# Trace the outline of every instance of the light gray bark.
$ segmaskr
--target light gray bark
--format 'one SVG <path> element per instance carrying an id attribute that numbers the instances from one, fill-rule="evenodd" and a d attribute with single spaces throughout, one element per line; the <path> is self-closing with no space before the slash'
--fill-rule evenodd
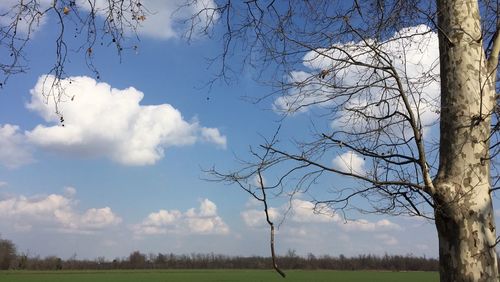
<path id="1" fill-rule="evenodd" d="M 492 70 L 489 66 L 483 47 L 479 9 L 477 0 L 437 0 L 439 35 L 441 78 L 441 117 L 440 162 L 438 174 L 434 182 L 435 218 L 439 238 L 440 272 L 441 281 L 498 281 L 497 260 L 494 246 L 496 238 L 494 215 L 490 193 L 490 180 L 489 141 L 491 119 L 490 115 L 495 104 L 495 94 L 494 81 L 490 80 Z"/>

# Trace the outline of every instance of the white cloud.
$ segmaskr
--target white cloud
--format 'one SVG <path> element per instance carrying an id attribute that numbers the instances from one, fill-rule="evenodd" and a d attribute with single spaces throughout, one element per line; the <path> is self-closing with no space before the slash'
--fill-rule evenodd
<path id="1" fill-rule="evenodd" d="M 213 143 L 224 149 L 226 149 L 227 145 L 227 140 L 226 136 L 221 135 L 218 129 L 216 128 L 201 128 L 201 136 L 204 141 L 208 142 Z"/>
<path id="2" fill-rule="evenodd" d="M 301 227 L 292 227 L 288 229 L 288 234 L 292 236 L 293 238 L 291 240 L 289 237 L 289 240 L 293 241 L 293 239 L 294 238 L 305 238 L 305 239 L 309 238 L 309 240 L 312 236 L 316 236 L 319 234 L 310 234 L 312 233 L 310 229 L 311 228 Z"/>
<path id="3" fill-rule="evenodd" d="M 218 13 L 215 11 L 216 5 L 213 0 L 201 0 L 197 1 L 179 0 L 171 0 L 167 1 L 161 0 L 144 0 L 140 2 L 145 13 L 145 19 L 138 22 L 137 32 L 140 36 L 144 36 L 152 38 L 163 39 L 177 38 L 190 28 L 191 23 L 195 23 L 194 31 L 199 32 L 206 26 L 210 27 L 219 17 Z M 104 17 L 109 14 L 109 5 L 107 0 L 97 0 L 94 7 L 97 9 L 97 15 Z M 89 12 L 90 8 L 87 0 L 80 0 L 77 3 L 80 8 Z M 132 18 L 132 14 L 128 9 L 123 11 L 122 16 L 129 22 L 136 22 Z M 197 15 L 192 21 L 185 21 L 195 15 Z M 126 29 L 125 32 L 132 33 L 132 29 Z"/>
<path id="4" fill-rule="evenodd" d="M 24 3 L 29 9 L 20 9 L 20 0 L 2 0 L 0 3 L 0 12 L 2 15 L 0 18 L 0 26 L 4 27 L 9 26 L 13 23 L 17 22 L 17 27 L 16 32 L 19 37 L 20 34 L 27 35 L 29 32 L 31 36 L 42 26 L 47 22 L 47 17 L 40 13 L 49 8 L 53 1 L 49 0 L 29 1 L 28 3 Z"/>
<path id="5" fill-rule="evenodd" d="M 260 192 L 262 184 L 263 184 L 265 188 L 265 186 L 268 185 L 267 179 L 261 174 L 259 178 L 259 175 L 255 175 L 252 179 L 251 184 Z"/>
<path id="6" fill-rule="evenodd" d="M 273 104 L 273 110 L 280 113 L 299 113 L 306 112 L 311 107 L 323 103 L 328 103 L 329 98 L 326 90 L 313 74 L 303 71 L 292 71 L 289 75 L 288 81 L 299 84 L 294 88 L 293 87 L 290 94 L 288 95 L 281 96 L 276 99 Z"/>
<path id="7" fill-rule="evenodd" d="M 0 188 L 8 186 L 8 182 L 2 181 L 0 181 Z"/>
<path id="8" fill-rule="evenodd" d="M 200 32 L 206 26 L 213 24 L 212 20 L 217 22 L 218 15 L 213 9 L 217 7 L 214 1 L 210 0 L 193 1 L 179 0 L 168 1 L 160 0 L 144 0 L 143 5 L 152 13 L 147 15 L 146 20 L 141 22 L 141 25 L 138 29 L 139 34 L 154 38 L 165 39 L 177 37 L 186 31 L 190 26 L 191 22 L 187 21 L 184 25 L 182 22 L 196 14 L 199 16 L 194 19 L 194 32 Z M 191 2 L 191 5 L 185 6 L 187 2 Z"/>
<path id="9" fill-rule="evenodd" d="M 14 168 L 33 162 L 34 160 L 28 148 L 23 136 L 19 131 L 19 127 L 14 125 L 6 124 L 0 126 L 0 165 L 10 168 Z"/>
<path id="10" fill-rule="evenodd" d="M 194 31 L 197 33 L 201 32 L 203 28 L 212 26 L 217 20 L 219 16 L 215 9 L 217 6 L 213 0 L 201 0 L 197 1 L 179 0 L 141 0 L 142 7 L 145 12 L 145 20 L 138 22 L 137 33 L 141 36 L 160 39 L 169 39 L 178 37 L 190 28 L 192 22 L 194 25 Z M 28 20 L 31 18 L 29 13 L 36 7 L 28 6 L 32 9 L 26 9 L 18 23 L 18 33 L 27 34 L 29 30 L 33 33 L 41 27 L 47 22 L 47 16 L 40 13 L 33 12 L 37 21 L 30 27 Z M 16 19 L 19 8 L 14 6 L 19 5 L 19 0 L 2 0 L 0 3 L 0 12 L 7 13 L 0 18 L 0 25 L 6 26 Z M 96 14 L 102 18 L 108 16 L 109 12 L 109 4 L 107 0 L 96 0 L 92 2 L 97 12 Z M 35 2 L 38 6 L 36 11 L 43 12 L 52 5 L 53 0 L 41 0 Z M 76 9 L 86 12 L 90 11 L 89 1 L 85 0 L 78 0 L 76 3 Z M 125 18 L 124 22 L 129 22 L 134 23 L 130 9 L 126 8 L 120 14 Z M 124 25 L 125 33 L 133 33 L 133 30 L 129 27 Z M 191 21 L 185 21 L 194 15 L 198 15 Z M 71 12 L 65 17 L 71 17 L 73 13 Z"/>
<path id="11" fill-rule="evenodd" d="M 99 229 L 103 228 L 107 226 L 114 225 L 122 221 L 118 218 L 109 207 L 99 208 L 100 209 L 92 208 L 86 211 L 81 217 L 80 221 L 82 226 L 86 228 L 95 229 Z"/>
<path id="12" fill-rule="evenodd" d="M 364 219 L 354 220 L 346 220 L 326 205 L 322 204 L 316 205 L 312 202 L 300 199 L 293 199 L 290 203 L 282 205 L 278 208 L 269 208 L 270 219 L 275 223 L 285 217 L 285 225 L 294 230 L 296 230 L 297 225 L 301 226 L 305 225 L 330 226 L 334 225 L 340 227 L 343 231 L 350 232 L 372 232 L 392 230 L 399 230 L 403 229 L 398 224 L 394 223 L 387 219 L 383 219 L 374 222 Z M 264 211 L 258 209 L 254 206 L 248 206 L 248 209 L 241 212 L 241 216 L 247 227 L 254 228 L 266 227 L 266 220 Z"/>
<path id="13" fill-rule="evenodd" d="M 385 245 L 390 246 L 394 246 L 399 244 L 399 241 L 393 236 L 386 234 L 377 234 L 379 235 L 375 235 L 375 238 L 379 240 Z"/>
<path id="14" fill-rule="evenodd" d="M 203 199 L 205 200 L 202 200 L 200 206 L 200 210 L 199 215 L 203 217 L 212 217 L 217 215 L 217 209 L 216 204 L 207 199 Z"/>
<path id="15" fill-rule="evenodd" d="M 241 211 L 241 216 L 246 226 L 253 228 L 257 228 L 266 227 L 267 223 L 265 213 L 263 210 L 251 209 L 250 210 L 246 210 L 242 212 Z M 271 221 L 273 222 L 280 218 L 280 214 L 277 208 L 269 208 L 268 211 L 269 216 Z"/>
<path id="16" fill-rule="evenodd" d="M 296 113 L 307 111 L 315 106 L 335 107 L 344 103 L 343 107 L 339 108 L 332 124 L 333 128 L 347 127 L 355 131 L 367 130 L 368 125 L 364 116 L 346 109 L 356 109 L 373 116 L 386 116 L 388 109 L 392 112 L 397 110 L 403 113 L 407 112 L 397 91 L 386 90 L 390 87 L 396 87 L 396 81 L 392 79 L 380 81 L 381 76 L 373 75 L 373 69 L 349 63 L 352 58 L 358 62 L 374 65 L 380 65 L 380 60 L 367 44 L 375 44 L 388 56 L 398 73 L 403 79 L 403 86 L 408 95 L 412 110 L 419 113 L 419 117 L 425 129 L 433 124 L 439 117 L 439 97 L 440 93 L 439 74 L 439 51 L 437 34 L 424 25 L 405 28 L 395 33 L 393 37 L 381 42 L 371 41 L 336 43 L 329 48 L 323 48 L 308 52 L 303 59 L 303 64 L 307 71 L 294 71 L 289 74 L 289 82 L 296 84 L 287 95 L 277 98 L 274 103 L 274 108 L 277 112 Z M 360 89 L 348 98 L 342 95 L 348 87 Z M 398 123 L 391 125 L 396 133 L 401 134 Z M 325 78 L 319 78 L 319 74 L 325 70 L 330 71 Z M 341 86 L 343 90 L 334 90 L 331 85 Z M 388 103 L 376 103 L 383 98 Z M 345 50 L 349 53 L 349 57 L 341 50 Z M 371 86 L 361 90 L 362 86 Z M 377 89 L 386 89 L 383 93 Z"/>
<path id="17" fill-rule="evenodd" d="M 192 208 L 183 213 L 177 210 L 161 210 L 150 214 L 140 223 L 132 226 L 133 233 L 138 237 L 149 235 L 176 234 L 186 235 L 191 234 L 213 234 L 224 235 L 229 233 L 229 228 L 219 215 L 217 215 L 217 208 L 214 202 L 204 198 L 200 203 L 199 209 Z"/>
<path id="18" fill-rule="evenodd" d="M 76 193 L 76 188 L 69 186 L 64 188 L 64 192 L 65 196 L 69 197 L 73 197 Z"/>
<path id="19" fill-rule="evenodd" d="M 62 94 L 64 100 L 58 105 L 64 119 L 64 127 L 60 123 L 60 117 L 54 112 L 55 106 L 51 100 L 47 101 L 43 94 L 49 92 L 50 83 L 44 83 L 46 77 L 42 75 L 31 92 L 32 97 L 27 107 L 44 118 L 46 122 L 54 125 L 38 125 L 31 131 L 25 133 L 31 143 L 48 150 L 86 157 L 104 156 L 116 162 L 126 165 L 152 165 L 164 157 L 164 150 L 169 147 L 191 145 L 199 140 L 212 143 L 222 147 L 226 147 L 226 137 L 221 135 L 218 129 L 202 127 L 197 121 L 189 122 L 184 119 L 179 111 L 169 104 L 153 105 L 139 105 L 145 94 L 132 87 L 121 89 L 112 88 L 109 84 L 98 82 L 89 77 L 71 77 L 62 81 L 62 93 L 54 93 L 55 95 Z M 55 79 L 51 76 L 47 76 L 48 81 Z"/>
<path id="20" fill-rule="evenodd" d="M 340 224 L 341 228 L 346 231 L 365 232 L 370 232 L 388 230 L 399 230 L 402 228 L 397 224 L 392 222 L 386 219 L 383 219 L 375 222 L 371 222 L 367 220 L 363 219 L 352 221 L 347 221 Z"/>
<path id="21" fill-rule="evenodd" d="M 180 211 L 174 210 L 170 211 L 164 210 L 159 210 L 158 212 L 152 213 L 148 215 L 148 216 L 143 222 L 144 225 L 152 226 L 156 227 L 160 227 L 164 225 L 172 224 L 174 223 L 182 217 L 182 213 Z"/>
<path id="22" fill-rule="evenodd" d="M 51 194 L 47 196 L 40 196 L 28 197 L 21 195 L 0 200 L 0 217 L 4 223 L 9 223 L 13 225 L 16 230 L 30 230 L 33 225 L 41 225 L 49 228 L 53 228 L 62 232 L 75 232 L 88 233 L 96 231 L 119 224 L 122 220 L 108 207 L 100 208 L 91 208 L 80 214 L 76 209 L 77 201 L 71 196 L 67 196 L 56 194 Z"/>
<path id="23" fill-rule="evenodd" d="M 293 199 L 291 203 L 291 220 L 300 223 L 308 223 L 331 222 L 337 222 L 341 220 L 340 216 L 332 211 L 327 206 L 323 205 L 316 205 L 309 201 L 302 200 L 298 199 Z"/>
<path id="24" fill-rule="evenodd" d="M 365 163 L 364 159 L 353 151 L 348 151 L 338 156 L 333 159 L 332 163 L 335 169 L 337 169 L 343 172 L 352 173 L 359 175 L 365 174 L 365 169 L 364 167 Z"/>
<path id="25" fill-rule="evenodd" d="M 130 8 L 120 12 L 121 16 L 123 17 L 125 22 L 133 24 L 137 23 L 138 25 L 136 30 L 138 34 L 153 38 L 166 39 L 176 37 L 178 35 L 174 27 L 175 21 L 173 14 L 179 7 L 179 5 L 187 1 L 177 0 L 172 1 L 150 0 L 141 0 L 142 10 L 146 11 L 145 19 L 137 22 L 134 18 Z M 97 0 L 93 2 L 93 7 L 90 6 L 88 1 L 84 0 L 80 0 L 76 2 L 78 7 L 79 8 L 86 12 L 90 11 L 92 7 L 95 9 L 97 15 L 104 19 L 110 12 L 108 0 Z M 126 25 L 123 25 L 124 31 L 130 34 L 134 32 L 132 28 Z M 138 7 L 130 7 L 137 11 L 138 11 Z"/>

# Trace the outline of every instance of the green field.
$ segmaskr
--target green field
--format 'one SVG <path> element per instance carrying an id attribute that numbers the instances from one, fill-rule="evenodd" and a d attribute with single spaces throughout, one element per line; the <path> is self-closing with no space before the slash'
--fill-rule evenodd
<path id="1" fill-rule="evenodd" d="M 352 282 L 364 281 L 377 282 L 419 282 L 423 281 L 428 282 L 439 281 L 438 273 L 434 272 L 402 272 L 346 271 L 287 271 L 287 278 L 283 279 L 273 271 L 251 270 L 118 270 L 114 271 L 8 271 L 0 272 L 0 282 L 82 282 L 86 281 L 99 282 L 168 282 L 172 281 L 189 282 L 207 281 L 208 282 L 234 282 L 285 281 L 296 282 L 300 281 L 329 282 L 333 281 Z"/>

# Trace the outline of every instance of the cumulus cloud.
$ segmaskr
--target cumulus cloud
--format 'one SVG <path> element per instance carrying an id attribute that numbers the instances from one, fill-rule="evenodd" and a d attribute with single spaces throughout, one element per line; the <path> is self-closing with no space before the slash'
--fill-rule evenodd
<path id="1" fill-rule="evenodd" d="M 219 129 L 202 127 L 197 121 L 188 122 L 182 116 L 180 112 L 169 104 L 151 105 L 140 105 L 145 94 L 132 87 L 121 89 L 112 88 L 109 84 L 96 81 L 92 78 L 83 76 L 77 77 L 71 77 L 62 81 L 62 93 L 55 93 L 67 98 L 58 105 L 64 119 L 63 127 L 59 117 L 54 111 L 55 105 L 44 97 L 43 93 L 49 93 L 50 83 L 45 83 L 55 78 L 51 76 L 41 76 L 31 92 L 31 101 L 26 105 L 29 109 L 39 114 L 49 125 L 38 125 L 33 130 L 25 132 L 29 142 L 45 149 L 79 156 L 92 157 L 103 156 L 124 165 L 151 165 L 163 158 L 165 149 L 169 147 L 191 145 L 198 141 L 208 142 L 226 148 L 226 137 L 220 134 Z"/>
<path id="2" fill-rule="evenodd" d="M 34 159 L 25 141 L 23 134 L 19 132 L 19 127 L 14 125 L 6 124 L 0 126 L 0 165 L 9 168 L 16 168 L 23 165 L 28 164 L 34 161 Z"/>
<path id="3" fill-rule="evenodd" d="M 362 175 L 366 172 L 364 167 L 365 163 L 364 159 L 353 151 L 348 151 L 334 158 L 332 162 L 334 168 L 347 173 L 351 173 L 359 175 Z"/>
<path id="4" fill-rule="evenodd" d="M 27 197 L 22 195 L 0 199 L 0 217 L 4 223 L 12 224 L 18 230 L 22 230 L 29 231 L 34 225 L 41 225 L 48 228 L 53 228 L 62 232 L 90 233 L 112 226 L 118 225 L 122 220 L 112 211 L 110 207 L 98 208 L 91 208 L 82 213 L 76 211 L 77 201 L 70 195 L 51 194 L 47 196 L 37 196 Z"/>
<path id="5" fill-rule="evenodd" d="M 375 222 L 369 221 L 365 219 L 353 220 L 346 220 L 332 210 L 326 205 L 318 204 L 316 205 L 310 201 L 299 199 L 292 199 L 290 203 L 282 205 L 278 208 L 269 208 L 269 214 L 272 221 L 281 220 L 285 216 L 285 221 L 291 230 L 298 231 L 297 226 L 310 225 L 320 225 L 337 226 L 342 230 L 348 232 L 371 232 L 393 230 L 400 230 L 401 228 L 398 224 L 394 223 L 387 219 L 383 219 Z M 258 209 L 252 205 L 248 209 L 241 212 L 241 216 L 245 224 L 251 228 L 258 228 L 266 226 L 265 212 L 261 209 Z"/>
<path id="6" fill-rule="evenodd" d="M 115 225 L 121 222 L 121 219 L 116 216 L 112 211 L 110 207 L 105 207 L 100 209 L 92 208 L 86 211 L 80 218 L 81 225 L 85 228 L 96 229 L 100 229 L 111 225 Z"/>
<path id="7" fill-rule="evenodd" d="M 211 234 L 224 235 L 229 233 L 229 228 L 227 225 L 217 213 L 217 208 L 214 202 L 203 198 L 198 209 L 192 208 L 184 212 L 177 210 L 161 210 L 151 213 L 140 223 L 132 226 L 132 230 L 137 237 L 152 235 L 175 234 L 187 235 L 190 234 Z"/>
<path id="8" fill-rule="evenodd" d="M 386 87 L 397 87 L 395 79 L 383 79 L 378 75 L 374 75 L 374 70 L 358 64 L 348 63 L 354 61 L 378 66 L 381 62 L 367 44 L 375 44 L 388 56 L 399 75 L 403 78 L 404 90 L 409 96 L 412 110 L 419 113 L 419 117 L 424 129 L 433 125 L 439 117 L 439 97 L 440 93 L 439 74 L 439 52 L 437 34 L 424 25 L 400 29 L 393 36 L 384 41 L 377 42 L 370 40 L 359 42 L 347 42 L 334 44 L 329 48 L 321 48 L 307 53 L 302 60 L 306 71 L 294 71 L 289 74 L 289 82 L 296 84 L 287 95 L 277 98 L 274 103 L 274 109 L 279 112 L 294 113 L 304 112 L 312 108 L 321 106 L 334 107 L 343 104 L 338 110 L 331 127 L 337 128 L 343 126 L 349 127 L 353 130 L 366 130 L 365 117 L 347 109 L 357 109 L 372 116 L 386 116 L 388 111 L 399 111 L 403 113 L 407 112 L 397 91 L 390 90 Z M 357 89 L 356 93 L 346 98 L 342 96 L 348 88 Z M 321 71 L 327 71 L 324 78 L 319 78 Z M 341 90 L 335 90 L 335 86 L 341 86 Z M 349 58 L 342 50 L 349 52 Z M 383 99 L 386 103 L 376 103 Z"/>

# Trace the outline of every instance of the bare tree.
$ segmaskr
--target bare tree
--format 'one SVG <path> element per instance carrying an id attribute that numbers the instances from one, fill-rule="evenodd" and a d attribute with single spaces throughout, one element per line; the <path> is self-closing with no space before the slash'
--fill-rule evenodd
<path id="1" fill-rule="evenodd" d="M 344 188 L 332 187 L 333 197 L 316 199 L 316 208 L 339 213 L 352 206 L 353 199 L 361 197 L 369 200 L 370 208 L 362 208 L 368 212 L 416 215 L 435 220 L 439 238 L 440 272 L 441 281 L 497 281 L 498 274 L 495 247 L 497 243 L 492 196 L 498 177 L 494 166 L 498 150 L 497 64 L 500 47 L 499 1 L 450 0 L 426 1 L 371 0 L 367 1 L 254 1 L 239 3 L 224 0 L 219 3 L 219 16 L 226 29 L 222 54 L 223 64 L 241 44 L 246 47 L 247 55 L 243 60 L 249 65 L 273 69 L 275 92 L 267 97 L 274 99 L 274 109 L 282 112 L 285 117 L 308 111 L 314 125 L 309 138 L 296 142 L 293 150 L 276 137 L 251 151 L 256 160 L 245 161 L 241 170 L 227 173 L 211 170 L 217 180 L 235 183 L 266 205 L 266 193 L 289 195 L 309 192 L 320 179 L 331 173 L 349 177 L 363 184 Z M 262 174 L 272 170 L 280 177 L 255 184 L 255 176 L 262 181 Z M 224 64 L 219 75 L 229 79 L 234 75 L 229 64 Z M 348 169 L 331 164 L 336 153 Z M 439 142 L 431 131 L 439 123 Z"/>
<path id="2" fill-rule="evenodd" d="M 9 269 L 12 265 L 16 258 L 16 248 L 15 244 L 11 241 L 6 239 L 1 239 L 0 237 L 0 268 L 1 270 L 5 270 Z"/>
<path id="3" fill-rule="evenodd" d="M 17 2 L 10 1 L 0 5 L 0 52 L 2 56 L 0 60 L 0 88 L 6 84 L 10 76 L 27 71 L 29 58 L 25 50 L 34 35 L 42 24 L 50 17 L 55 18 L 56 23 L 52 27 L 57 31 L 54 41 L 54 64 L 46 73 L 54 75 L 45 81 L 50 85 L 48 92 L 43 94 L 47 100 L 54 100 L 56 107 L 56 111 L 59 115 L 58 103 L 72 97 L 65 97 L 64 90 L 60 84 L 61 79 L 66 78 L 65 64 L 71 51 L 83 54 L 88 67 L 99 80 L 100 75 L 93 61 L 96 46 L 115 46 L 119 57 L 124 50 L 137 48 L 136 30 L 150 12 L 142 5 L 140 0 L 114 0 L 110 1 L 90 0 L 57 0 L 53 1 L 33 0 L 21 0 Z M 79 39 L 74 46 L 69 43 L 74 38 Z M 65 121 L 61 115 L 61 122 Z"/>
<path id="4" fill-rule="evenodd" d="M 186 20 L 193 24 L 193 29 L 209 33 L 214 22 L 224 29 L 220 77 L 231 78 L 233 73 L 228 58 L 245 50 L 244 64 L 266 69 L 263 74 L 275 74 L 266 82 L 273 82 L 276 91 L 271 95 L 259 98 L 273 97 L 275 110 L 283 112 L 283 117 L 309 111 L 315 122 L 312 134 L 292 149 L 280 142 L 278 134 L 251 152 L 256 159 L 245 162 L 241 170 L 229 173 L 213 172 L 218 179 L 238 184 L 267 207 L 267 193 L 291 195 L 310 191 L 316 182 L 331 173 L 349 177 L 363 184 L 339 189 L 332 185 L 333 196 L 315 201 L 317 209 L 340 212 L 352 206 L 353 198 L 366 198 L 372 206 L 367 211 L 388 214 L 408 214 L 435 219 L 439 240 L 441 281 L 496 281 L 498 274 L 495 247 L 497 243 L 492 198 L 498 178 L 495 165 L 498 150 L 497 67 L 500 49 L 499 2 L 491 0 L 377 0 L 357 1 L 304 0 L 290 1 L 260 0 L 239 1 L 219 0 L 216 6 L 199 5 L 206 8 Z M 58 19 L 59 36 L 55 40 L 56 58 L 51 72 L 56 78 L 46 97 L 57 102 L 64 100 L 64 92 L 57 88 L 59 79 L 65 78 L 64 65 L 68 51 L 66 36 L 69 22 L 77 27 L 75 34 L 83 37 L 83 43 L 78 50 L 85 55 L 90 69 L 94 70 L 92 59 L 95 43 L 104 42 L 116 47 L 119 55 L 133 31 L 147 17 L 147 10 L 139 0 L 87 1 L 28 1 L 20 0 L 17 4 L 2 12 L 0 32 L 0 48 L 3 55 L 0 63 L 4 84 L 9 76 L 26 70 L 25 47 L 38 23 L 45 15 L 52 14 Z M 348 169 L 332 165 L 331 159 L 338 154 Z M 276 170 L 280 177 L 264 181 L 263 174 Z M 432 132 L 434 123 L 439 123 L 439 141 L 435 141 Z M 198 5 L 203 0 L 189 0 L 186 5 Z M 356 166 L 357 157 L 363 159 L 365 167 Z M 438 49 L 431 49 L 436 42 Z"/>
<path id="5" fill-rule="evenodd" d="M 129 255 L 129 259 L 130 267 L 133 268 L 144 268 L 146 264 L 146 255 L 141 253 L 138 251 L 134 251 Z"/>

